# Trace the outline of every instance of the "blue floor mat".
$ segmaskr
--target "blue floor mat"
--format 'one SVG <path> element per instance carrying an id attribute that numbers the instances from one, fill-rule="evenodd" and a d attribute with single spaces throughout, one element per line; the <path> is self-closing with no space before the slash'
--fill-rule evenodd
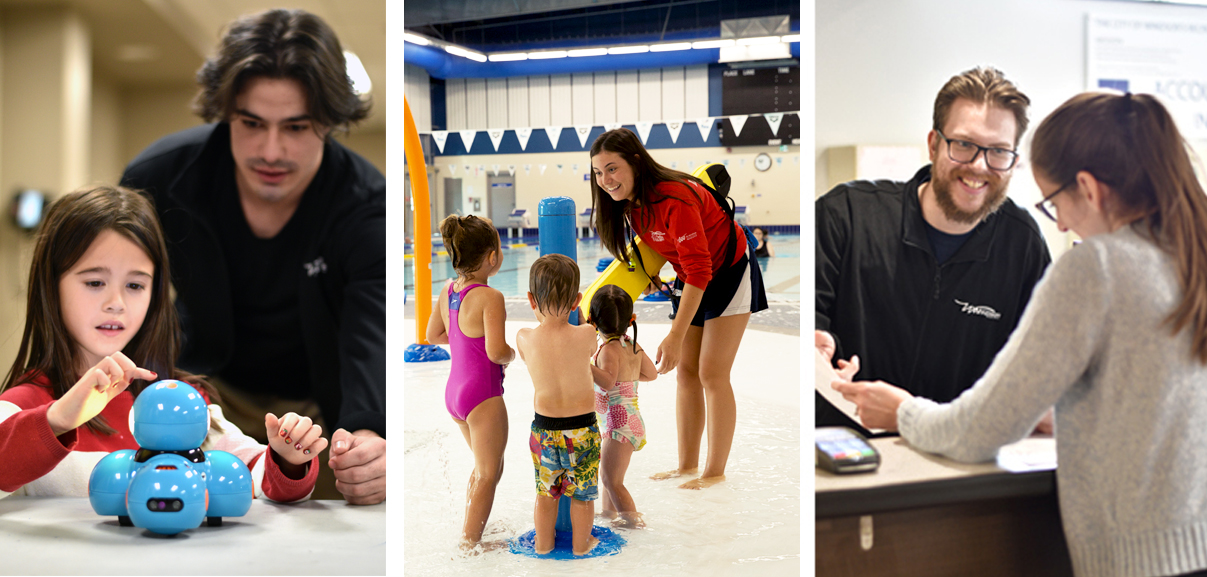
<path id="1" fill-rule="evenodd" d="M 556 531 L 554 549 L 550 553 L 542 555 L 536 553 L 534 548 L 535 542 L 535 529 L 520 536 L 510 542 L 510 549 L 512 553 L 536 558 L 565 560 L 590 558 L 595 557 L 618 554 L 621 548 L 626 542 L 622 537 L 608 528 L 592 526 L 592 535 L 600 542 L 588 555 L 578 556 L 573 555 L 572 538 L 572 533 L 568 531 Z"/>

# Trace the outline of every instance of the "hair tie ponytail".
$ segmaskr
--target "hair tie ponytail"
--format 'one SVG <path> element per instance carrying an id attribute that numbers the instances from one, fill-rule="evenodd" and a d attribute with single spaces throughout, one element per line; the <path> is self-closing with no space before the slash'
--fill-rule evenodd
<path id="1" fill-rule="evenodd" d="M 454 215 L 452 217 L 445 220 L 447 230 L 445 233 L 448 238 L 445 247 L 447 251 L 454 269 L 459 268 L 459 253 L 456 248 L 459 237 L 462 231 L 461 224 L 461 217 Z"/>
<path id="2" fill-rule="evenodd" d="M 637 323 L 634 317 L 630 322 L 630 326 L 632 327 L 633 331 L 633 353 L 636 354 L 638 353 L 637 340 Z M 627 334 L 627 328 L 626 331 Z"/>
<path id="3" fill-rule="evenodd" d="M 444 242 L 445 248 L 453 268 L 460 276 L 476 271 L 485 260 L 486 255 L 500 247 L 498 233 L 489 220 L 471 215 L 464 217 L 454 214 L 446 217 L 439 223 L 439 230 Z"/>

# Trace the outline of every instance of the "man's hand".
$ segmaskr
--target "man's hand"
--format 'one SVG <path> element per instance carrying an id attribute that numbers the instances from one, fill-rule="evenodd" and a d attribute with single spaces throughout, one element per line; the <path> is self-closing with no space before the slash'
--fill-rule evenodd
<path id="1" fill-rule="evenodd" d="M 827 362 L 831 362 L 836 352 L 836 343 L 832 335 L 825 331 L 819 330 L 815 330 L 815 346 Z"/>
<path id="2" fill-rule="evenodd" d="M 847 381 L 852 381 L 860 369 L 860 363 L 858 355 L 854 355 L 849 361 L 840 359 L 837 364 L 838 364 L 836 372 L 837 376 L 842 380 Z"/>
<path id="3" fill-rule="evenodd" d="M 369 505 L 380 503 L 386 499 L 386 440 L 370 430 L 364 429 L 351 433 L 341 428 L 332 435 L 331 456 L 328 463 L 336 478 L 336 487 L 350 504 Z"/>
<path id="4" fill-rule="evenodd" d="M 856 413 L 865 427 L 896 431 L 898 427 L 897 418 L 897 409 L 902 402 L 912 398 L 911 393 L 882 381 L 869 382 L 865 381 L 850 382 L 834 381 L 831 385 L 833 389 L 841 393 L 845 399 L 857 404 Z"/>

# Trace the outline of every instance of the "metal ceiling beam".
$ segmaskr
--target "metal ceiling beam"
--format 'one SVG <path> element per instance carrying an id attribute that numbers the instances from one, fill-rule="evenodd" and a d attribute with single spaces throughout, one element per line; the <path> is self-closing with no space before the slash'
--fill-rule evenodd
<path id="1" fill-rule="evenodd" d="M 404 15 L 404 27 L 411 28 L 432 25 L 507 17 L 626 3 L 633 0 L 513 0 L 509 2 L 494 0 L 406 0 Z"/>

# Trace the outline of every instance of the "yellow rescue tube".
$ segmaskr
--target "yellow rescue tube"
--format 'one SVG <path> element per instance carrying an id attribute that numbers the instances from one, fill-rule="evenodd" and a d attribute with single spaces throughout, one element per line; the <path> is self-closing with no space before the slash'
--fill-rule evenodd
<path id="1" fill-rule="evenodd" d="M 643 291 L 650 283 L 650 278 L 658 273 L 667 260 L 639 239 L 636 239 L 636 245 L 641 255 L 640 261 L 632 255 L 631 244 L 626 252 L 627 258 L 614 260 L 594 282 L 584 291 L 581 305 L 583 320 L 589 320 L 591 299 L 598 289 L 609 284 L 617 285 L 628 293 L 633 300 L 637 301 Z M 639 268 L 642 261 L 645 266 L 645 273 Z M 631 271 L 629 267 L 630 262 L 634 265 Z"/>

